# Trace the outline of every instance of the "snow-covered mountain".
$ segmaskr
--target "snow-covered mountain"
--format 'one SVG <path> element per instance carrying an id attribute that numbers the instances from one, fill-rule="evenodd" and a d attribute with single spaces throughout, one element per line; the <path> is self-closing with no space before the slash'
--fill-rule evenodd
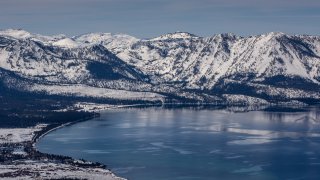
<path id="1" fill-rule="evenodd" d="M 77 94 L 84 96 L 95 96 L 95 91 L 99 98 L 104 97 L 103 92 L 105 92 L 107 98 L 129 98 L 129 96 L 122 97 L 120 93 L 108 93 L 119 90 L 138 94 L 140 95 L 129 95 L 134 99 L 147 99 L 184 101 L 188 100 L 215 103 L 229 102 L 234 103 L 264 103 L 285 101 L 304 102 L 319 102 L 320 98 L 320 37 L 304 35 L 287 35 L 283 33 L 271 33 L 247 37 L 242 37 L 231 34 L 218 34 L 211 37 L 199 37 L 190 33 L 182 32 L 171 33 L 150 39 L 139 39 L 125 34 L 93 33 L 72 37 L 62 35 L 52 36 L 44 36 L 20 30 L 9 29 L 0 32 L 0 69 L 5 86 L 15 88 L 7 79 L 20 79 L 18 83 L 20 90 L 45 92 L 53 94 L 72 94 L 68 87 L 74 90 L 76 86 L 94 92 Z M 14 77 L 7 74 L 14 74 Z"/>

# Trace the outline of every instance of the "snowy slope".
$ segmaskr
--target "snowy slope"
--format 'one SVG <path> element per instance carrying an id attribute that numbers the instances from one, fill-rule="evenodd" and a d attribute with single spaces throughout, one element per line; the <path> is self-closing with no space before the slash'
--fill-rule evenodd
<path id="1" fill-rule="evenodd" d="M 54 46 L 48 45 L 29 39 L 22 40 L 9 37 L 4 37 L 0 36 L 0 68 L 10 71 L 15 72 L 21 76 L 33 79 L 40 79 L 49 82 L 63 83 L 61 82 L 73 83 L 88 82 L 95 78 L 99 79 L 109 77 L 109 80 L 126 79 L 133 80 L 142 78 L 141 74 L 133 68 L 129 66 L 101 45 L 95 45 L 80 47 L 74 46 L 75 41 L 68 39 L 63 39 L 56 42 Z"/>
<path id="2" fill-rule="evenodd" d="M 280 75 L 291 77 L 296 76 L 306 79 L 318 84 L 319 72 L 319 37 L 303 36 L 291 36 L 280 33 L 272 33 L 244 38 L 229 34 L 221 34 L 206 38 L 202 38 L 191 36 L 187 36 L 182 32 L 178 37 L 177 33 L 165 35 L 149 40 L 143 40 L 134 44 L 128 49 L 119 53 L 113 52 L 130 64 L 137 66 L 144 72 L 151 75 L 155 74 L 155 78 L 160 78 L 164 81 L 175 81 L 186 82 L 189 88 L 199 88 L 203 86 L 208 89 L 212 88 L 221 77 L 237 76 L 239 74 L 246 75 L 254 75 L 255 80 L 261 80 L 260 78 L 270 77 Z M 111 46 L 106 48 L 112 49 Z"/>
<path id="3" fill-rule="evenodd" d="M 87 45 L 100 44 L 104 46 L 108 49 L 114 52 L 120 53 L 126 49 L 130 48 L 130 46 L 140 40 L 136 38 L 125 34 L 121 34 L 101 33 L 89 33 L 91 34 L 87 34 L 73 37 L 74 40 L 79 43 L 83 45 Z"/>
<path id="4" fill-rule="evenodd" d="M 184 98 L 202 101 L 229 101 L 230 98 L 255 102 L 251 99 L 256 96 L 262 103 L 283 100 L 319 99 L 320 69 L 320 36 L 290 35 L 278 32 L 246 37 L 242 37 L 231 34 L 218 34 L 211 37 L 201 37 L 185 32 L 178 32 L 166 34 L 152 39 L 139 39 L 125 34 L 95 33 L 86 34 L 73 37 L 67 37 L 63 35 L 51 36 L 44 36 L 20 30 L 9 29 L 0 31 L 0 69 L 14 73 L 18 76 L 39 85 L 40 89 L 52 93 L 52 84 L 58 87 L 62 84 L 71 86 L 68 90 L 76 84 L 80 84 L 88 87 L 143 92 L 166 94 L 167 97 Z M 233 97 L 233 95 L 239 95 L 238 99 Z M 284 89 L 290 89 L 287 93 Z M 95 96 L 91 92 L 89 96 Z"/>
<path id="5" fill-rule="evenodd" d="M 149 39 L 152 41 L 159 41 L 172 40 L 181 39 L 185 39 L 200 38 L 195 35 L 191 34 L 187 32 L 174 32 L 176 33 L 171 33 L 165 34 L 155 38 Z"/>

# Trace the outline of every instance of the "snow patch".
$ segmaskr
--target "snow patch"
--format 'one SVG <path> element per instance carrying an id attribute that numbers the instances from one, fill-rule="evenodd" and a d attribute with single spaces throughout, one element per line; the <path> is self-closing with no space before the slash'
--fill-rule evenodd
<path id="1" fill-rule="evenodd" d="M 160 36 L 149 40 L 156 41 L 161 40 L 176 39 L 183 39 L 198 38 L 198 37 L 192 34 L 185 32 L 174 32 L 176 33 L 171 33 L 163 35 Z"/>
<path id="2" fill-rule="evenodd" d="M 7 143 L 20 143 L 24 142 L 31 141 L 34 136 L 35 132 L 40 131 L 45 127 L 48 125 L 46 124 L 40 124 L 36 126 L 28 128 L 0 128 L 0 144 Z"/>
<path id="3" fill-rule="evenodd" d="M 62 39 L 52 43 L 52 45 L 61 47 L 66 48 L 75 48 L 79 47 L 79 44 L 75 41 L 69 38 L 65 38 L 63 39 Z"/>
<path id="4" fill-rule="evenodd" d="M 2 30 L 0 31 L 0 35 L 14 37 L 12 38 L 20 39 L 24 39 L 28 38 L 32 36 L 32 34 L 26 31 L 19 29 L 5 29 L 7 30 Z"/>

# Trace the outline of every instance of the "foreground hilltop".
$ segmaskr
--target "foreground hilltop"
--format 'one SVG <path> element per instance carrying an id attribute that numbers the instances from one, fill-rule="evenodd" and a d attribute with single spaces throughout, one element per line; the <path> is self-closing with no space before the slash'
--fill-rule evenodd
<path id="1" fill-rule="evenodd" d="M 129 103 L 161 103 L 166 102 L 234 104 L 268 104 L 272 103 L 297 104 L 310 104 L 319 103 L 320 99 L 320 36 L 290 35 L 274 32 L 255 36 L 243 37 L 232 34 L 219 34 L 209 37 L 199 37 L 190 33 L 182 32 L 171 33 L 150 39 L 139 39 L 125 34 L 93 33 L 72 37 L 68 37 L 64 35 L 46 36 L 31 33 L 21 30 L 0 30 L 0 88 L 4 91 L 33 95 L 58 96 L 98 101 Z"/>

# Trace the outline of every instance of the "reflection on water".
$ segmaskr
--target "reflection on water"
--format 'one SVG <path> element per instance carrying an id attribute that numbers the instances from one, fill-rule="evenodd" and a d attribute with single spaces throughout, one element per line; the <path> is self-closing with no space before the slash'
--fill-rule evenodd
<path id="1" fill-rule="evenodd" d="M 255 111 L 234 113 L 228 109 L 204 109 L 182 108 L 176 109 L 146 108 L 144 109 L 122 109 L 106 111 L 98 118 L 60 129 L 44 137 L 37 145 L 40 151 L 71 156 L 77 158 L 81 158 L 104 163 L 119 175 L 134 180 L 151 179 L 155 180 L 200 179 L 313 179 L 320 179 L 320 111 L 316 108 L 311 108 L 300 111 L 277 112 L 271 111 Z"/>

